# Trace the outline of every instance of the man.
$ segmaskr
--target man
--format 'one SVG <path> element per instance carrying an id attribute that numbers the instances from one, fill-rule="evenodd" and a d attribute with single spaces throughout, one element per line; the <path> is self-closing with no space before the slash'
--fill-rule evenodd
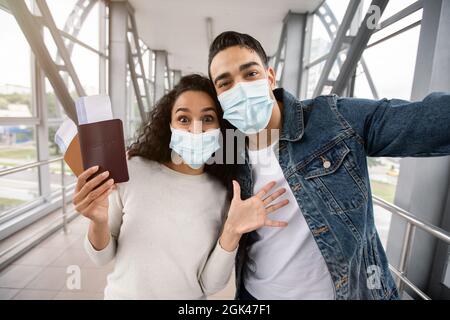
<path id="1" fill-rule="evenodd" d="M 373 209 L 366 157 L 384 157 L 441 156 L 450 154 L 450 94 L 432 93 L 422 101 L 413 103 L 401 100 L 373 100 L 337 97 L 333 94 L 302 101 L 282 89 L 275 89 L 275 74 L 260 43 L 249 35 L 233 32 L 223 32 L 213 42 L 210 48 L 208 70 L 224 112 L 224 118 L 250 138 L 246 154 L 246 162 L 238 176 L 243 198 L 250 197 L 254 189 L 272 180 L 286 188 L 289 205 L 280 210 L 276 217 L 289 223 L 287 227 L 279 229 L 262 228 L 241 238 L 236 264 L 236 299 L 399 299 L 398 292 L 389 270 L 387 259 L 374 224 Z M 279 130 L 279 136 L 268 133 L 268 143 L 264 143 L 261 135 L 266 130 Z M 258 160 L 262 158 L 271 165 L 270 174 L 264 174 L 264 168 Z"/>

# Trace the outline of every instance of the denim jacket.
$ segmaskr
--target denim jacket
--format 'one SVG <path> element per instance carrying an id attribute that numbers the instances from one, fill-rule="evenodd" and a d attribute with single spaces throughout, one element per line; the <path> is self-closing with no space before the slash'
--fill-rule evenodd
<path id="1" fill-rule="evenodd" d="M 335 95 L 320 96 L 314 99 L 301 101 L 282 89 L 276 89 L 274 93 L 277 100 L 282 102 L 282 127 L 278 147 L 280 166 L 328 267 L 334 286 L 336 299 L 399 299 L 398 292 L 389 268 L 386 256 L 375 227 L 370 184 L 366 157 L 419 157 L 450 155 L 450 94 L 434 93 L 427 96 L 423 101 L 415 102 L 393 99 L 372 100 L 352 98 L 341 98 Z M 247 246 L 252 242 L 252 234 L 245 234 L 241 240 L 236 259 L 236 274 L 237 298 L 242 284 L 242 272 L 246 259 Z M 253 188 L 251 169 L 246 152 L 246 163 L 240 167 L 237 178 L 240 184 L 243 199 L 252 196 Z"/>

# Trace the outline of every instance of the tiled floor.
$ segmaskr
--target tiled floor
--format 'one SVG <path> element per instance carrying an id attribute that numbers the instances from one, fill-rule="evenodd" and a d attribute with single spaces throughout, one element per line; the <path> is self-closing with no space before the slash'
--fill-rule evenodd
<path id="1" fill-rule="evenodd" d="M 113 270 L 113 263 L 103 267 L 96 267 L 88 257 L 83 248 L 83 239 L 88 226 L 88 220 L 81 216 L 69 223 L 68 234 L 59 231 L 42 242 L 0 273 L 0 300 L 19 299 L 42 299 L 46 300 L 55 299 L 103 299 L 103 291 L 106 284 L 106 275 Z M 69 266 L 79 266 L 81 273 L 80 289 L 69 289 L 71 277 Z M 233 276 L 227 288 L 208 298 L 213 299 L 232 299 L 234 292 Z"/>

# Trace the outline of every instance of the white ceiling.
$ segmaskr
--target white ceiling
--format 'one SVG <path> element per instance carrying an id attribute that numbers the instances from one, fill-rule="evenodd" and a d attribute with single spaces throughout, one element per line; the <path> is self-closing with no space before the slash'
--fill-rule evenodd
<path id="1" fill-rule="evenodd" d="M 140 36 L 151 49 L 167 50 L 169 54 L 169 65 L 171 69 L 180 69 L 184 74 L 195 72 L 207 73 L 208 40 L 206 18 L 212 18 L 212 25 L 213 37 L 226 30 L 233 30 L 250 34 L 260 41 L 269 55 L 273 55 L 276 50 L 281 31 L 283 19 L 289 10 L 299 13 L 314 11 L 323 1 L 317 0 L 226 0 L 219 1 L 213 0 L 131 0 L 130 1 L 135 10 L 137 25 Z"/>

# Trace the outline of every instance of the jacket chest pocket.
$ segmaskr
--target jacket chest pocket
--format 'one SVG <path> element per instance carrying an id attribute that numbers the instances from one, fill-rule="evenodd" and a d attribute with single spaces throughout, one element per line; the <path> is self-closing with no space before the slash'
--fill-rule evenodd
<path id="1" fill-rule="evenodd" d="M 332 213 L 343 213 L 354 210 L 366 205 L 368 196 L 368 192 L 357 165 L 353 159 L 349 147 L 343 142 L 339 142 L 338 144 L 327 150 L 320 153 L 302 169 L 306 181 L 309 182 L 315 191 L 322 199 Z"/>

